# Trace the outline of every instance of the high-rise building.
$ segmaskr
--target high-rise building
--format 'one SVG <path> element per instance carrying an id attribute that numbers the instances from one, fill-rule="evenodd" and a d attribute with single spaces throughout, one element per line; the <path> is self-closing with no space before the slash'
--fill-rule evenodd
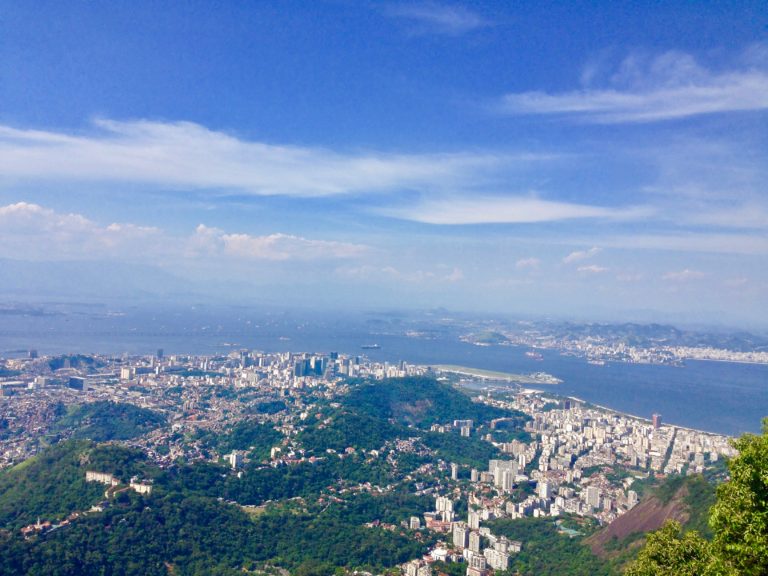
<path id="1" fill-rule="evenodd" d="M 471 531 L 469 535 L 469 543 L 468 548 L 476 554 L 479 554 L 481 550 L 481 534 L 477 531 Z"/>
<path id="2" fill-rule="evenodd" d="M 229 462 L 232 469 L 236 469 L 242 466 L 243 462 L 243 453 L 236 451 L 234 451 L 228 455 L 227 454 L 227 459 Z"/>
<path id="3" fill-rule="evenodd" d="M 450 468 L 451 466 L 451 477 L 454 481 L 458 479 L 458 464 L 454 463 L 451 463 Z"/>
<path id="4" fill-rule="evenodd" d="M 456 522 L 453 527 L 453 544 L 455 547 L 463 549 L 468 547 L 469 543 L 470 530 L 466 523 L 462 522 Z"/>
<path id="5" fill-rule="evenodd" d="M 487 568 L 487 561 L 484 556 L 479 554 L 474 554 L 470 560 L 470 565 L 467 570 L 466 575 L 469 576 L 485 576 L 489 574 L 489 570 Z"/>
<path id="6" fill-rule="evenodd" d="M 511 489 L 511 485 L 518 472 L 519 467 L 518 462 L 492 459 L 494 460 L 489 460 L 489 471 L 493 476 L 495 485 L 500 488 L 507 489 Z M 504 473 L 506 472 L 510 473 L 507 475 L 512 478 L 508 482 L 508 487 L 505 488 Z"/>
<path id="7" fill-rule="evenodd" d="M 442 496 L 438 496 L 436 499 L 436 504 L 435 508 L 437 512 L 442 516 L 443 521 L 449 522 L 453 520 L 454 515 L 453 508 L 453 502 L 450 498 Z"/>
<path id="8" fill-rule="evenodd" d="M 494 548 L 486 548 L 483 553 L 488 565 L 495 570 L 507 570 L 509 563 L 509 554 L 498 550 Z"/>
<path id="9" fill-rule="evenodd" d="M 652 416 L 652 421 L 653 427 L 656 431 L 657 430 L 661 427 L 662 422 L 662 418 L 661 414 L 655 413 Z"/>
<path id="10" fill-rule="evenodd" d="M 508 469 L 503 470 L 502 475 L 502 489 L 507 492 L 511 492 L 514 487 L 514 481 L 517 474 L 516 467 Z"/>
<path id="11" fill-rule="evenodd" d="M 423 561 L 418 559 L 408 562 L 403 568 L 403 572 L 405 576 L 432 576 L 432 571 L 431 566 Z"/>
<path id="12" fill-rule="evenodd" d="M 593 508 L 600 508 L 600 489 L 595 486 L 589 486 L 586 490 L 586 494 L 585 499 L 587 505 Z"/>

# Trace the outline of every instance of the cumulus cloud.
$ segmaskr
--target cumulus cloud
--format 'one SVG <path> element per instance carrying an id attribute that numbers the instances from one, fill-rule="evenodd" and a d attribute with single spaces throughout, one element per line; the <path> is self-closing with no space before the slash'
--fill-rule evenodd
<path id="1" fill-rule="evenodd" d="M 601 252 L 601 249 L 597 247 L 592 247 L 591 249 L 585 250 L 574 251 L 569 254 L 563 258 L 562 262 L 565 264 L 569 264 L 591 258 Z"/>
<path id="2" fill-rule="evenodd" d="M 633 55 L 626 58 L 602 88 L 591 88 L 562 93 L 530 92 L 508 94 L 502 98 L 499 109 L 506 114 L 563 115 L 576 117 L 584 121 L 599 123 L 638 123 L 668 120 L 705 114 L 768 109 L 768 67 L 751 66 L 725 71 L 714 71 L 701 66 L 688 54 L 672 51 L 653 57 Z M 592 82 L 596 75 L 591 65 L 585 81 Z"/>
<path id="3" fill-rule="evenodd" d="M 95 124 L 96 130 L 85 136 L 35 130 L 22 130 L 0 125 L 0 172 L 8 179 L 71 181 L 128 182 L 163 187 L 233 191 L 246 194 L 314 197 L 404 189 L 435 190 L 467 186 L 483 178 L 488 171 L 499 169 L 509 159 L 499 155 L 467 153 L 409 155 L 378 153 L 341 153 L 322 148 L 288 146 L 245 140 L 189 122 L 168 123 L 144 121 L 119 122 L 99 119 Z"/>
<path id="4" fill-rule="evenodd" d="M 515 266 L 518 269 L 537 269 L 540 264 L 540 259 L 533 257 L 520 259 L 516 261 Z"/>
<path id="5" fill-rule="evenodd" d="M 190 237 L 172 235 L 160 229 L 128 223 L 99 224 L 79 214 L 60 213 L 36 204 L 20 202 L 0 207 L 0 257 L 46 260 L 69 259 L 88 260 L 106 258 L 118 258 L 131 261 L 143 260 L 147 258 L 176 260 L 181 258 L 222 257 L 245 261 L 252 260 L 280 261 L 295 260 L 348 259 L 360 257 L 370 250 L 365 245 L 326 240 L 310 239 L 294 235 L 279 233 L 257 236 L 241 233 L 230 233 L 200 224 Z"/>
<path id="6" fill-rule="evenodd" d="M 423 34 L 429 33 L 456 36 L 491 25 L 490 22 L 478 14 L 461 5 L 449 5 L 432 2 L 425 2 L 421 3 L 393 4 L 388 6 L 385 11 L 388 16 L 404 20 L 412 24 L 409 29 L 412 33 Z"/>
<path id="7" fill-rule="evenodd" d="M 79 214 L 63 213 L 32 203 L 20 202 L 0 207 L 0 254 L 4 257 L 34 259 L 86 259 L 141 252 L 148 247 L 157 243 L 162 235 L 160 229 L 124 223 L 113 223 L 103 226 Z"/>

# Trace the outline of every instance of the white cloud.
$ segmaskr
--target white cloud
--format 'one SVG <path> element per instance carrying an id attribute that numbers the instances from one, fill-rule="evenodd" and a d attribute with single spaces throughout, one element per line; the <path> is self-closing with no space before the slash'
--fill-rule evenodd
<path id="1" fill-rule="evenodd" d="M 161 251 L 159 239 L 162 235 L 160 229 L 115 222 L 104 227 L 79 214 L 60 213 L 33 203 L 19 202 L 0 207 L 0 256 L 11 258 L 36 259 L 83 259 L 140 253 L 157 243 L 156 253 Z"/>
<path id="2" fill-rule="evenodd" d="M 281 261 L 290 260 L 340 259 L 359 257 L 368 251 L 368 247 L 362 245 L 332 241 L 309 239 L 297 236 L 278 233 L 261 236 L 255 236 L 239 233 L 231 234 L 200 224 L 190 242 L 191 253 L 210 255 L 223 255 L 234 258 Z"/>
<path id="3" fill-rule="evenodd" d="M 673 282 L 685 282 L 703 279 L 706 276 L 703 272 L 686 268 L 687 269 L 667 273 L 662 276 L 662 280 Z"/>
<path id="4" fill-rule="evenodd" d="M 456 267 L 454 267 L 452 271 L 448 274 L 443 277 L 445 281 L 453 283 L 458 282 L 464 279 L 464 274 L 462 270 Z"/>
<path id="5" fill-rule="evenodd" d="M 463 6 L 457 5 L 447 5 L 434 2 L 425 2 L 421 3 L 395 4 L 388 6 L 385 12 L 389 16 L 399 18 L 413 23 L 416 27 L 410 30 L 415 33 L 431 33 L 457 36 L 490 25 L 490 22 Z"/>
<path id="6" fill-rule="evenodd" d="M 321 148 L 276 145 L 244 140 L 188 122 L 168 123 L 141 121 L 122 122 L 99 120 L 94 133 L 74 136 L 61 133 L 16 129 L 0 125 L 0 172 L 6 179 L 70 181 L 130 182 L 162 187 L 223 190 L 256 195 L 278 195 L 302 197 L 323 196 L 402 189 L 437 190 L 468 186 L 486 177 L 489 171 L 500 169 L 510 159 L 500 155 L 470 153 L 407 155 L 379 153 L 340 153 Z"/>
<path id="7" fill-rule="evenodd" d="M 563 115 L 574 116 L 585 121 L 599 123 L 633 123 L 652 122 L 715 113 L 768 109 L 768 73 L 767 69 L 753 66 L 725 72 L 716 72 L 699 66 L 691 56 L 677 52 L 669 52 L 654 58 L 633 55 L 624 60 L 605 88 L 583 90 L 554 94 L 542 92 L 529 92 L 509 94 L 503 97 L 499 109 L 506 114 Z M 591 66 L 587 78 L 591 83 L 595 74 Z"/>
<path id="8" fill-rule="evenodd" d="M 424 223 L 445 225 L 503 223 L 533 223 L 585 218 L 620 219 L 631 219 L 643 217 L 649 213 L 645 208 L 610 208 L 546 200 L 533 197 L 478 197 L 476 198 L 439 198 L 428 200 L 413 206 L 382 211 L 388 215 Z"/>
<path id="9" fill-rule="evenodd" d="M 160 229 L 127 223 L 113 223 L 103 226 L 79 214 L 64 214 L 35 204 L 21 202 L 0 207 L 0 257 L 23 259 L 46 260 L 73 259 L 84 260 L 115 258 L 130 261 L 140 261 L 149 258 L 175 260 L 182 258 L 225 257 L 235 260 L 265 260 L 270 261 L 344 259 L 356 258 L 368 253 L 369 248 L 365 245 L 325 240 L 311 239 L 280 233 L 257 236 L 241 233 L 228 233 L 219 229 L 200 225 L 191 237 L 173 236 Z"/>
<path id="10" fill-rule="evenodd" d="M 563 258 L 562 262 L 565 264 L 569 264 L 575 262 L 581 261 L 592 257 L 598 254 L 602 250 L 597 247 L 593 247 L 587 250 L 581 250 L 572 252 Z"/>
<path id="11" fill-rule="evenodd" d="M 520 259 L 516 261 L 515 266 L 518 269 L 538 269 L 540 263 L 540 259 L 533 257 L 526 258 Z"/>
<path id="12" fill-rule="evenodd" d="M 590 274 L 595 274 L 602 273 L 608 271 L 608 268 L 601 266 L 593 264 L 594 265 L 589 265 L 581 266 L 577 268 L 577 272 L 581 273 Z"/>

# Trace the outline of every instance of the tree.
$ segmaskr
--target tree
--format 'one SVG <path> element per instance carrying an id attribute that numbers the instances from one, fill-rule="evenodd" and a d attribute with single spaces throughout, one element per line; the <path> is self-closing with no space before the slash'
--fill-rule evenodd
<path id="1" fill-rule="evenodd" d="M 710 543 L 694 531 L 683 533 L 681 525 L 673 521 L 668 521 L 661 529 L 648 535 L 647 542 L 636 560 L 626 572 L 626 576 L 699 576 L 721 574 L 715 568 L 715 563 Z"/>
<path id="2" fill-rule="evenodd" d="M 658 531 L 649 535 L 646 546 L 626 572 L 627 576 L 690 575 L 721 576 L 758 576 L 768 574 L 768 417 L 762 422 L 762 435 L 746 434 L 732 443 L 740 454 L 728 462 L 730 480 L 718 486 L 716 502 L 711 509 L 709 523 L 715 533 L 710 543 L 694 531 L 683 533 L 679 524 L 669 521 Z"/>
<path id="3" fill-rule="evenodd" d="M 710 524 L 715 533 L 713 544 L 715 553 L 720 557 L 740 575 L 755 576 L 768 574 L 768 417 L 762 421 L 762 435 L 746 434 L 733 443 L 740 454 L 729 462 L 730 480 L 717 488 L 717 500 L 711 510 Z"/>

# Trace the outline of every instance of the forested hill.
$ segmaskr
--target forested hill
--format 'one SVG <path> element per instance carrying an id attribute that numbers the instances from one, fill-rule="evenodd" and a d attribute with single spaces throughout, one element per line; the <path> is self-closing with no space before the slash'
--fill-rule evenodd
<path id="1" fill-rule="evenodd" d="M 0 471 L 0 529 L 16 529 L 34 522 L 39 518 L 57 521 L 76 511 L 86 510 L 104 498 L 104 485 L 85 482 L 86 471 L 108 472 L 127 483 L 134 475 L 144 476 L 154 469 L 146 463 L 146 458 L 140 451 L 113 445 L 100 445 L 84 440 L 71 440 L 56 445 L 12 468 Z"/>
<path id="2" fill-rule="evenodd" d="M 411 425 L 421 428 L 437 423 L 448 423 L 460 419 L 471 419 L 476 424 L 488 423 L 492 419 L 511 416 L 509 411 L 478 403 L 472 401 L 466 393 L 448 384 L 426 377 L 410 377 L 364 382 L 356 386 L 343 401 L 347 408 L 375 417 L 392 420 L 400 424 Z"/>
<path id="3" fill-rule="evenodd" d="M 165 417 L 151 410 L 130 404 L 107 401 L 98 401 L 79 405 L 70 406 L 66 412 L 56 423 L 53 430 L 54 434 L 64 435 L 71 433 L 74 438 L 85 438 L 96 441 L 125 440 L 140 436 L 165 424 Z"/>

